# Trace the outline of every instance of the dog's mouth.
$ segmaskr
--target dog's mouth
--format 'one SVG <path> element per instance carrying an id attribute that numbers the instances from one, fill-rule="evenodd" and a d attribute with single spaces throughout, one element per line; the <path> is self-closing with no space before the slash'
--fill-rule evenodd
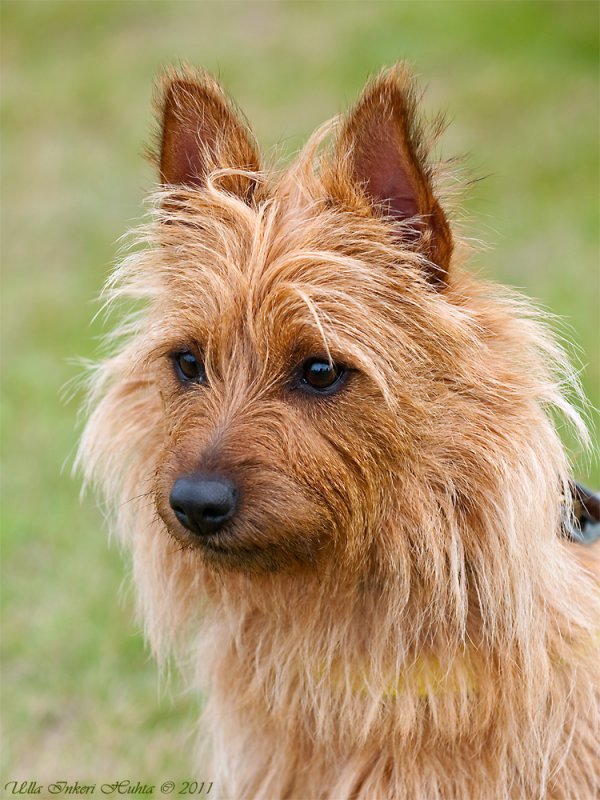
<path id="1" fill-rule="evenodd" d="M 217 569 L 230 569 L 252 573 L 279 571 L 284 568 L 289 568 L 291 561 L 287 548 L 278 543 L 265 541 L 259 544 L 243 542 L 232 532 L 224 531 L 209 537 L 203 537 L 196 545 L 202 554 L 203 559 L 208 565 Z M 300 560 L 297 556 L 295 560 L 297 564 Z"/>
<path id="2" fill-rule="evenodd" d="M 225 531 L 199 539 L 196 544 L 201 550 L 209 553 L 213 553 L 225 556 L 230 556 L 235 553 L 244 555 L 244 553 L 251 554 L 262 549 L 255 545 L 244 545 L 239 542 L 234 534 Z"/>
<path id="3" fill-rule="evenodd" d="M 259 537 L 250 535 L 245 531 L 239 531 L 233 522 L 213 534 L 198 536 L 191 533 L 181 525 L 167 524 L 168 533 L 185 549 L 196 551 L 207 566 L 218 571 L 239 571 L 254 574 L 287 570 L 314 563 L 316 554 L 310 546 L 306 538 L 297 535 L 282 539 L 270 540 L 264 533 Z"/>
<path id="4" fill-rule="evenodd" d="M 217 535 L 210 537 L 205 537 L 197 543 L 201 547 L 212 551 L 226 553 L 230 552 L 237 547 L 230 542 L 227 542 L 227 537 L 222 535 Z"/>
<path id="5" fill-rule="evenodd" d="M 252 552 L 259 548 L 253 545 L 249 546 L 242 544 L 240 537 L 232 528 L 234 526 L 227 526 L 217 532 L 199 535 L 189 531 L 180 523 L 170 519 L 165 521 L 169 534 L 186 548 L 196 550 L 202 553 L 213 553 L 219 555 L 226 556 L 236 552 Z"/>

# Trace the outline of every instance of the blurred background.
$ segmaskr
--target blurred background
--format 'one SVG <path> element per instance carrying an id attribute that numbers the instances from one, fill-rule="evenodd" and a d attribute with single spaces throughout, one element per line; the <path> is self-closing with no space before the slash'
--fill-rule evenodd
<path id="1" fill-rule="evenodd" d="M 467 154 L 467 175 L 486 178 L 472 187 L 464 202 L 473 234 L 493 246 L 475 259 L 474 269 L 524 290 L 560 316 L 582 364 L 585 390 L 594 407 L 600 404 L 600 284 L 598 250 L 598 6 L 596 2 L 183 2 L 45 2 L 3 0 L 2 5 L 2 292 L 3 556 L 2 596 L 4 745 L 1 781 L 79 779 L 89 783 L 129 779 L 151 782 L 194 777 L 190 767 L 196 699 L 182 695 L 176 681 L 159 680 L 133 619 L 131 595 L 120 554 L 108 545 L 101 517 L 90 497 L 80 502 L 78 481 L 69 475 L 77 436 L 77 402 L 61 401 L 61 388 L 79 372 L 72 359 L 94 356 L 103 325 L 90 322 L 98 306 L 95 300 L 117 254 L 117 239 L 142 216 L 142 201 L 155 176 L 140 155 L 152 127 L 150 100 L 155 73 L 165 64 L 186 60 L 217 73 L 249 117 L 260 142 L 289 158 L 315 126 L 351 103 L 368 75 L 405 56 L 428 86 L 425 108 L 450 110 L 452 123 L 441 144 L 444 155 Z M 579 477 L 600 487 L 599 465 L 574 454 Z"/>

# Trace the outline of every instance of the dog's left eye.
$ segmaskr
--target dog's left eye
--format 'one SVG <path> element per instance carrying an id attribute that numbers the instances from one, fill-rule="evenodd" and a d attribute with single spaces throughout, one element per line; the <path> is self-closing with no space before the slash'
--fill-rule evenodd
<path id="1" fill-rule="evenodd" d="M 312 358 L 303 363 L 302 369 L 302 384 L 303 386 L 320 393 L 329 393 L 334 392 L 340 383 L 345 371 L 343 367 L 328 360 L 317 358 Z"/>
<path id="2" fill-rule="evenodd" d="M 189 351 L 173 353 L 172 358 L 177 376 L 182 383 L 206 383 L 206 375 L 203 363 L 197 359 L 195 355 Z"/>

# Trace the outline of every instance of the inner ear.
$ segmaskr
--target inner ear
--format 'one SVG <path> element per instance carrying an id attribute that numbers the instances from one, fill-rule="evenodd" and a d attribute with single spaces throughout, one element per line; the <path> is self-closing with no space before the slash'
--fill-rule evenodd
<path id="1" fill-rule="evenodd" d="M 417 216 L 421 210 L 419 191 L 418 173 L 415 165 L 411 163 L 411 153 L 404 148 L 403 138 L 398 133 L 397 127 L 387 118 L 379 119 L 375 116 L 364 120 L 364 129 L 354 147 L 351 159 L 354 179 L 360 182 L 372 200 L 382 206 L 388 214 L 398 220 L 403 220 Z M 358 146 L 368 142 L 368 146 Z"/>
<path id="2" fill-rule="evenodd" d="M 187 69 L 167 74 L 162 82 L 157 105 L 160 119 L 160 142 L 159 165 L 160 180 L 163 184 L 199 187 L 205 184 L 208 176 L 214 169 L 227 169 L 256 172 L 260 169 L 258 151 L 252 135 L 242 116 L 217 82 L 210 75 Z M 257 184 L 251 177 L 231 173 L 220 180 L 220 186 L 248 200 Z"/>
<path id="3" fill-rule="evenodd" d="M 432 169 L 427 158 L 425 140 L 417 114 L 414 81 L 405 67 L 398 66 L 384 72 L 366 87 L 357 104 L 345 119 L 337 146 L 337 160 L 344 165 L 353 183 L 366 194 L 375 212 L 390 218 L 393 224 L 393 234 L 400 243 L 405 242 L 422 252 L 429 262 L 428 277 L 437 286 L 445 285 L 453 247 L 450 228 L 446 217 L 434 194 Z"/>

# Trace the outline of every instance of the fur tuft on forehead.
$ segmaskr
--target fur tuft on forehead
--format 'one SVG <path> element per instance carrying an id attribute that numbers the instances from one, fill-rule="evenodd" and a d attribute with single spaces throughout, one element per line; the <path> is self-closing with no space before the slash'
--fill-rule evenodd
<path id="1" fill-rule="evenodd" d="M 393 398 L 392 379 L 408 360 L 423 359 L 429 351 L 423 336 L 445 337 L 449 330 L 440 320 L 448 317 L 448 297 L 433 291 L 423 270 L 423 256 L 390 235 L 387 221 L 360 208 L 351 208 L 330 201 L 313 159 L 309 181 L 298 182 L 298 168 L 306 169 L 304 153 L 290 171 L 269 179 L 257 173 L 247 173 L 262 186 L 250 205 L 221 186 L 220 178 L 227 170 L 214 171 L 201 188 L 167 187 L 154 195 L 155 218 L 147 232 L 153 247 L 126 263 L 123 274 L 125 292 L 132 288 L 125 274 L 135 278 L 135 294 L 161 281 L 163 290 L 152 315 L 170 319 L 171 330 L 183 329 L 176 335 L 201 338 L 227 336 L 223 326 L 235 317 L 239 322 L 233 336 L 242 330 L 262 352 L 272 351 L 268 340 L 286 337 L 319 342 L 321 351 L 346 357 L 373 377 L 387 397 Z M 400 347 L 406 350 L 407 359 L 389 358 Z"/>

